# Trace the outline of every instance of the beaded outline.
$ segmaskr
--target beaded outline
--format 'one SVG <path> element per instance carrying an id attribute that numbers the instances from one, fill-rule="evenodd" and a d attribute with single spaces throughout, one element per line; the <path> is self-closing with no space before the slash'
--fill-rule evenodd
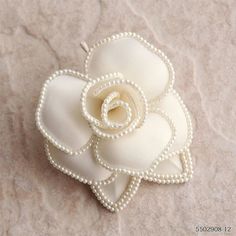
<path id="1" fill-rule="evenodd" d="M 153 53 L 154 53 L 159 57 L 160 57 L 167 67 L 169 72 L 169 79 L 167 84 L 163 92 L 157 97 L 151 100 L 161 99 L 160 98 L 165 96 L 173 87 L 175 79 L 175 72 L 172 64 L 169 59 L 162 50 L 158 49 L 153 45 L 139 35 L 133 32 L 122 32 L 124 33 L 120 33 L 114 34 L 99 41 L 89 48 L 86 59 L 85 60 L 85 72 L 88 76 L 89 74 L 88 70 L 89 64 L 89 62 L 93 53 L 95 49 L 106 43 L 108 43 L 115 40 L 123 38 L 133 38 L 140 42 L 144 46 Z"/>
<path id="2" fill-rule="evenodd" d="M 103 166 L 105 168 L 111 171 L 114 171 L 120 173 L 127 174 L 131 176 L 137 176 L 142 177 L 146 175 L 150 172 L 154 170 L 158 164 L 160 159 L 161 160 L 165 157 L 175 140 L 176 134 L 176 129 L 173 122 L 172 121 L 166 113 L 162 110 L 159 109 L 154 112 L 161 116 L 166 120 L 170 127 L 171 131 L 171 137 L 169 141 L 163 150 L 153 162 L 147 170 L 137 170 L 126 168 L 122 168 L 112 167 L 109 163 L 105 161 L 99 153 L 99 143 L 102 139 L 98 138 L 100 137 L 95 137 L 95 139 L 93 145 L 94 155 L 99 164 Z"/>
<path id="3" fill-rule="evenodd" d="M 191 155 L 189 149 L 185 149 L 184 151 L 176 155 L 180 156 L 178 157 L 180 158 L 183 170 L 182 171 L 180 174 L 159 174 L 152 172 L 151 172 L 143 178 L 144 180 L 158 183 L 159 184 L 175 184 L 184 183 L 188 181 L 192 178 L 193 174 L 193 167 Z M 169 157 L 161 160 L 162 161 L 169 159 L 171 156 L 172 158 L 172 154 L 171 154 L 167 156 Z"/>
<path id="4" fill-rule="evenodd" d="M 137 127 L 141 127 L 143 124 L 148 113 L 148 103 L 144 94 L 144 93 L 140 87 L 134 82 L 127 79 L 124 79 L 122 74 L 117 72 L 113 72 L 115 73 L 110 73 L 100 77 L 88 82 L 84 88 L 81 95 L 82 113 L 85 119 L 88 121 L 91 128 L 96 135 L 104 139 L 114 139 L 119 138 L 131 132 Z M 95 85 L 95 84 L 99 82 L 108 80 L 108 82 L 110 78 L 112 84 L 111 85 L 127 84 L 127 85 L 132 87 L 139 93 L 141 100 L 143 104 L 143 117 L 139 117 L 137 118 L 130 124 L 124 129 L 113 134 L 108 134 L 110 133 L 103 132 L 98 128 L 102 126 L 102 125 L 100 121 L 90 115 L 86 107 L 86 100 L 87 94 L 91 87 Z M 114 78 L 119 78 L 115 80 L 111 80 Z"/>
<path id="5" fill-rule="evenodd" d="M 160 155 L 151 165 L 149 169 L 145 171 L 143 170 L 138 171 L 136 170 L 132 170 L 124 168 L 115 168 L 111 166 L 105 161 L 102 158 L 96 151 L 98 151 L 98 144 L 100 140 L 95 138 L 93 145 L 94 147 L 95 156 L 98 162 L 102 165 L 109 170 L 128 174 L 134 176 L 148 176 L 152 174 L 159 163 L 160 162 L 169 158 L 170 158 L 175 155 L 179 155 L 180 153 L 184 152 L 188 149 L 192 142 L 193 136 L 193 132 L 191 119 L 188 110 L 183 101 L 177 92 L 173 89 L 171 91 L 174 95 L 178 101 L 184 113 L 187 125 L 187 129 L 188 131 L 187 138 L 183 147 L 176 151 L 169 153 L 168 152 L 172 145 L 174 141 L 174 139 L 168 148 L 168 146 L 166 147 Z M 173 124 L 171 125 L 173 133 L 173 129 L 175 133 L 175 128 L 174 124 L 167 114 L 163 111 L 161 111 L 158 107 L 158 105 L 156 105 L 155 109 L 151 108 L 150 109 L 150 112 L 159 112 L 163 113 L 166 119 L 169 120 L 169 124 Z M 149 107 L 151 107 L 153 104 L 150 106 Z"/>
<path id="6" fill-rule="evenodd" d="M 92 185 L 106 185 L 111 183 L 116 180 L 117 174 L 116 172 L 111 173 L 111 176 L 104 180 L 99 180 L 87 179 L 87 178 L 83 176 L 73 172 L 73 171 L 58 164 L 51 154 L 49 146 L 49 142 L 46 138 L 44 144 L 46 154 L 48 159 L 50 163 L 54 167 L 63 173 L 85 184 Z"/>
<path id="7" fill-rule="evenodd" d="M 131 178 L 128 185 L 127 186 L 125 191 L 124 191 L 116 202 L 114 202 L 108 199 L 104 193 L 102 189 L 100 184 L 90 186 L 93 192 L 102 205 L 106 208 L 112 212 L 117 212 L 125 208 L 136 193 L 140 185 L 142 177 L 129 177 Z"/>
<path id="8" fill-rule="evenodd" d="M 115 40 L 126 37 L 135 39 L 142 43 L 145 47 L 153 52 L 163 60 L 167 67 L 169 71 L 170 78 L 163 93 L 156 98 L 152 99 L 147 103 L 151 104 L 157 102 L 163 97 L 169 93 L 172 91 L 178 100 L 185 114 L 186 122 L 187 120 L 188 131 L 188 135 L 185 146 L 177 151 L 175 151 L 170 154 L 175 155 L 176 155 L 186 150 L 190 145 L 192 141 L 193 137 L 192 124 L 190 116 L 188 110 L 183 101 L 179 95 L 173 88 L 175 77 L 175 72 L 172 64 L 169 59 L 165 54 L 165 53 L 158 49 L 153 45 L 151 44 L 141 36 L 133 32 L 124 32 L 122 33 L 114 34 L 109 37 L 106 38 L 99 41 L 89 48 L 87 56 L 85 62 L 85 70 L 86 74 L 89 74 L 88 71 L 89 62 L 91 58 L 93 51 L 97 48 L 106 43 L 108 43 L 114 40 Z M 154 165 L 152 169 L 155 169 L 155 165 Z M 166 155 L 167 158 L 170 155 Z"/>
<path id="9" fill-rule="evenodd" d="M 187 150 L 190 146 L 192 142 L 193 138 L 193 130 L 192 123 L 191 119 L 190 114 L 187 108 L 179 94 L 178 94 L 176 90 L 173 89 L 169 92 L 173 94 L 178 101 L 184 113 L 187 125 L 187 132 L 188 132 L 186 141 L 184 146 L 178 150 L 167 154 L 165 158 L 168 158 L 172 156 L 177 155 Z M 150 111 L 151 112 L 155 112 L 156 109 L 159 110 L 157 101 L 153 101 L 155 102 L 149 103 Z M 156 102 L 157 104 L 155 104 Z"/>
<path id="10" fill-rule="evenodd" d="M 86 144 L 85 144 L 77 150 L 75 150 L 61 142 L 51 135 L 49 133 L 42 123 L 42 111 L 45 101 L 45 96 L 47 92 L 47 89 L 51 81 L 56 79 L 63 75 L 72 76 L 73 76 L 78 79 L 81 79 L 87 82 L 91 80 L 88 76 L 81 73 L 80 72 L 68 69 L 63 69 L 65 70 L 59 70 L 53 73 L 44 83 L 41 91 L 40 96 L 35 115 L 36 125 L 39 131 L 40 131 L 44 138 L 45 138 L 49 141 L 56 147 L 62 151 L 68 154 L 73 155 L 80 155 L 90 147 L 92 146 L 93 141 L 94 140 L 90 138 Z"/>
<path id="11" fill-rule="evenodd" d="M 90 186 L 93 192 L 102 205 L 106 208 L 112 212 L 117 212 L 125 208 L 136 193 L 141 183 L 142 179 L 146 181 L 148 181 L 160 184 L 182 184 L 189 181 L 192 177 L 193 173 L 193 168 L 191 156 L 189 149 L 187 149 L 182 153 L 178 154 L 183 168 L 182 172 L 179 174 L 161 174 L 153 173 L 155 174 L 149 176 L 147 175 L 143 177 L 131 176 L 130 175 L 131 180 L 126 189 L 122 194 L 119 199 L 115 202 L 113 202 L 107 198 L 102 189 L 102 185 L 98 183 L 99 184 L 93 184 Z"/>

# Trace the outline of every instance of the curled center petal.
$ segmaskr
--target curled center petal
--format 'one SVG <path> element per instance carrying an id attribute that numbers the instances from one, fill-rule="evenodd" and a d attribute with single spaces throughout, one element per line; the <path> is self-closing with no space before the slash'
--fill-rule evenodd
<path id="1" fill-rule="evenodd" d="M 109 128 L 113 129 L 117 129 L 122 128 L 126 126 L 130 123 L 132 116 L 132 112 L 130 107 L 128 103 L 123 101 L 119 99 L 120 95 L 120 93 L 116 91 L 115 91 L 113 92 L 112 92 L 105 98 L 101 107 L 101 117 L 104 124 Z M 115 109 L 122 108 L 125 112 L 125 116 L 126 116 L 125 120 L 119 122 L 113 121 L 109 119 L 109 112 Z"/>
<path id="2" fill-rule="evenodd" d="M 147 110 L 147 101 L 143 92 L 139 86 L 132 81 L 123 78 L 121 74 L 117 73 L 113 73 L 91 81 L 86 85 L 82 93 L 81 99 L 82 107 L 82 111 L 85 118 L 90 124 L 91 127 L 96 135 L 103 138 L 118 138 L 133 131 L 134 129 L 142 126 L 148 111 Z"/>

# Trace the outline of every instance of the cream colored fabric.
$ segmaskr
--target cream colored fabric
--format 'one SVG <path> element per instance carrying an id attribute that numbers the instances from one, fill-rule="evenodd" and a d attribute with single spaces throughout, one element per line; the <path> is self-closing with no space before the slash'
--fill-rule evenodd
<path id="1" fill-rule="evenodd" d="M 185 146 L 185 145 L 187 141 L 189 128 L 187 123 L 186 116 L 184 112 L 183 108 L 180 103 L 176 96 L 172 93 L 170 93 L 163 97 L 157 105 L 157 108 L 159 108 L 166 112 L 175 125 L 176 131 L 176 139 L 169 152 L 178 151 Z"/>
<path id="2" fill-rule="evenodd" d="M 73 149 L 78 149 L 87 143 L 92 134 L 92 132 L 88 125 L 86 121 L 82 116 L 81 109 L 81 104 L 80 100 L 81 92 L 86 83 L 86 82 L 80 79 L 71 76 L 67 76 L 63 75 L 51 81 L 48 86 L 45 97 L 45 102 L 42 109 L 42 119 L 41 121 L 43 126 L 52 137 L 61 143 Z"/>
<path id="3" fill-rule="evenodd" d="M 129 184 L 131 177 L 128 175 L 123 174 L 119 174 L 116 178 L 115 181 L 109 184 L 100 187 L 105 195 L 110 201 L 114 202 L 118 201 L 121 196 L 125 191 L 127 187 Z"/>
<path id="4" fill-rule="evenodd" d="M 155 173 L 160 174 L 169 174 L 167 175 L 174 174 L 181 174 L 183 170 L 182 161 L 181 163 L 180 156 L 178 155 L 174 155 L 174 156 L 170 158 L 159 163 L 156 169 L 155 168 Z"/>
<path id="5" fill-rule="evenodd" d="M 150 113 L 147 118 L 143 127 L 137 130 L 129 135 L 117 140 L 104 140 L 100 142 L 99 148 L 101 152 L 102 159 L 110 166 L 114 168 L 125 168 L 125 167 L 133 169 L 144 169 L 149 167 L 151 163 L 155 160 L 163 149 L 170 138 L 170 127 L 168 127 L 167 123 L 164 119 L 153 113 Z M 188 138 L 188 129 L 189 129 L 184 111 L 182 106 L 177 98 L 173 93 L 169 93 L 158 102 L 156 107 L 166 112 L 173 122 L 175 126 L 176 130 L 176 136 L 175 140 L 168 153 L 168 154 L 174 151 L 178 151 L 185 146 Z"/>
<path id="6" fill-rule="evenodd" d="M 85 114 L 85 119 L 87 119 L 95 134 L 99 135 L 100 132 L 110 135 L 120 133 L 125 130 L 128 130 L 135 121 L 135 127 L 139 127 L 142 123 L 146 115 L 147 103 L 144 99 L 143 91 L 137 85 L 132 83 L 128 80 L 124 79 L 123 75 L 115 73 L 109 79 L 105 78 L 94 81 L 89 82 L 81 99 L 82 100 L 83 112 Z M 114 124 L 116 126 L 114 129 Z"/>
<path id="7" fill-rule="evenodd" d="M 89 61 L 88 68 L 88 72 L 91 77 L 98 77 L 107 73 L 114 72 L 121 72 L 126 79 L 132 80 L 140 86 L 143 90 L 146 95 L 147 99 L 155 98 L 161 94 L 166 86 L 169 78 L 169 74 L 168 69 L 165 63 L 155 54 L 148 49 L 142 44 L 133 38 L 121 38 L 108 43 L 102 45 L 95 49 Z"/>
<path id="8" fill-rule="evenodd" d="M 115 140 L 101 140 L 99 144 L 99 148 L 102 159 L 104 161 L 110 166 L 114 168 L 123 168 L 139 170 L 143 170 L 147 169 L 150 165 L 158 156 L 163 150 L 168 143 L 171 138 L 171 130 L 169 125 L 166 120 L 158 114 L 150 113 L 147 117 L 146 121 L 142 127 L 127 135 Z"/>
<path id="9" fill-rule="evenodd" d="M 56 164 L 61 166 L 68 170 L 69 170 L 74 174 L 79 175 L 89 181 L 93 180 L 97 181 L 104 180 L 111 176 L 111 172 L 105 169 L 100 165 L 97 163 L 93 157 L 93 152 L 92 148 L 90 148 L 79 156 L 65 154 L 65 153 L 59 150 L 49 143 L 49 151 L 52 158 L 54 160 Z"/>

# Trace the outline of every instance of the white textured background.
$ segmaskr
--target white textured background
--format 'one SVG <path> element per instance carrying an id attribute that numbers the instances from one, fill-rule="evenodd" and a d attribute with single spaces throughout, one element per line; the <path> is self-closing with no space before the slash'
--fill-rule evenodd
<path id="1" fill-rule="evenodd" d="M 0 235 L 41 235 L 136 235 L 195 235 L 196 225 L 209 226 L 232 226 L 231 235 L 236 235 L 236 71 L 236 2 L 232 0 L 179 0 L 146 1 L 140 0 L 101 1 L 23 0 L 0 0 L 0 179 Z M 86 56 L 79 45 L 84 39 L 90 45 L 99 39 L 119 31 L 135 31 L 166 52 L 176 69 L 176 87 L 192 113 L 195 133 L 192 149 L 195 173 L 193 180 L 184 185 L 172 186 L 160 186 L 156 184 L 143 183 L 139 191 L 127 208 L 118 214 L 113 214 L 101 207 L 87 187 L 53 169 L 45 157 L 41 136 L 35 127 L 34 114 L 40 89 L 46 77 L 57 69 L 70 68 L 83 72 L 83 62 Z M 206 235 L 223 235 L 217 234 L 207 233 Z"/>

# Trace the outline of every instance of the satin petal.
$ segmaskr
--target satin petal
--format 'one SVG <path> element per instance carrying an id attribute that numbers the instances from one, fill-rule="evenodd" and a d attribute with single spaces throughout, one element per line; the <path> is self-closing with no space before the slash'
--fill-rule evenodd
<path id="1" fill-rule="evenodd" d="M 112 176 L 112 172 L 109 171 L 98 164 L 94 158 L 92 149 L 91 147 L 89 148 L 81 154 L 79 155 L 69 155 L 58 149 L 50 143 L 46 141 L 46 147 L 47 155 L 49 160 L 53 165 L 55 167 L 64 173 L 69 175 L 74 178 L 82 182 L 87 183 L 92 183 L 98 181 L 104 181 L 108 179 L 108 178 Z"/>
<path id="2" fill-rule="evenodd" d="M 89 139 L 92 134 L 92 131 L 89 126 L 87 122 L 83 117 L 81 111 L 81 107 L 80 96 L 83 88 L 87 82 L 82 79 L 67 75 L 60 75 L 55 78 L 51 80 L 46 82 L 43 88 L 42 93 L 38 107 L 36 115 L 37 125 L 42 134 L 52 143 L 60 149 L 69 153 L 77 152 L 83 146 L 87 143 Z"/>
<path id="3" fill-rule="evenodd" d="M 128 171 L 134 171 L 138 172 L 147 170 L 151 165 L 160 155 L 172 142 L 174 137 L 174 134 L 171 128 L 171 124 L 169 122 L 166 118 L 162 116 L 162 113 L 149 113 L 142 127 L 123 137 L 116 140 L 98 140 L 94 145 L 95 151 L 95 155 L 99 163 L 105 167 L 111 170 L 115 170 L 122 171 L 129 173 Z"/>
<path id="4" fill-rule="evenodd" d="M 144 92 L 148 100 L 156 98 L 161 95 L 173 85 L 174 75 L 172 66 L 169 61 L 163 53 L 156 49 L 140 37 L 134 34 L 129 35 L 123 34 L 121 35 L 114 36 L 115 40 L 104 40 L 92 47 L 86 60 L 86 72 L 92 77 L 98 77 L 104 74 L 114 72 L 121 72 L 124 76 L 125 79 L 132 80 L 140 86 Z"/>

